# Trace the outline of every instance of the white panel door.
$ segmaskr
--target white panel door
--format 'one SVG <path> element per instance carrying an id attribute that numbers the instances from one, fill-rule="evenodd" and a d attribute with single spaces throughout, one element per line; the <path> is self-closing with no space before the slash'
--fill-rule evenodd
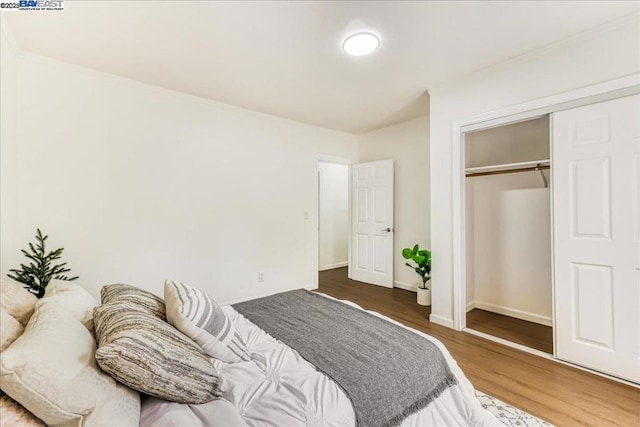
<path id="1" fill-rule="evenodd" d="M 635 95 L 552 114 L 554 249 L 555 318 L 556 354 L 558 358 L 636 382 L 640 382 L 640 211 L 639 205 L 640 95 Z"/>
<path id="2" fill-rule="evenodd" d="M 352 198 L 353 202 L 352 217 L 352 279 L 372 284 L 389 287 L 393 287 L 393 238 L 394 176 L 393 159 L 373 162 L 356 164 L 352 165 Z"/>

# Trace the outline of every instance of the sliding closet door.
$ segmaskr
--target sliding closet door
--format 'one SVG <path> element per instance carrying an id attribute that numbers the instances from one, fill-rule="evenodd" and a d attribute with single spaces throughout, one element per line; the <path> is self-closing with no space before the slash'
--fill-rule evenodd
<path id="1" fill-rule="evenodd" d="M 636 382 L 640 382 L 640 256 L 639 251 L 640 231 L 638 183 L 640 179 L 639 163 L 640 125 L 640 96 L 636 95 L 560 112 L 553 115 L 552 132 L 555 310 L 556 342 L 556 357 Z"/>

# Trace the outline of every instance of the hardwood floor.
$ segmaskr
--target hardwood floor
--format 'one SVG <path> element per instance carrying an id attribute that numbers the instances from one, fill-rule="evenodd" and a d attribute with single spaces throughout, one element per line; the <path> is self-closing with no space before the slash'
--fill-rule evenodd
<path id="1" fill-rule="evenodd" d="M 553 355 L 553 329 L 550 327 L 479 309 L 473 309 L 467 313 L 467 327 L 497 337 L 548 353 Z"/>
<path id="2" fill-rule="evenodd" d="M 349 280 L 346 276 L 346 268 L 320 272 L 320 285 L 318 291 L 337 298 L 353 301 L 366 309 L 377 311 L 408 326 L 429 334 L 443 342 L 464 372 L 476 388 L 558 426 L 640 426 L 640 389 L 612 381 L 556 362 L 495 343 L 467 333 L 456 331 L 427 321 L 431 309 L 416 305 L 416 293 L 395 288 L 391 289 Z"/>

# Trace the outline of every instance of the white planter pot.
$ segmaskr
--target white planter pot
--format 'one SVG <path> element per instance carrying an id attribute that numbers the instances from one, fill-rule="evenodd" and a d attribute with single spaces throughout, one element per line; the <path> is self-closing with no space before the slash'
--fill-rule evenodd
<path id="1" fill-rule="evenodd" d="M 417 291 L 417 302 L 419 305 L 426 306 L 430 306 L 431 304 L 431 291 L 430 289 L 418 288 Z"/>

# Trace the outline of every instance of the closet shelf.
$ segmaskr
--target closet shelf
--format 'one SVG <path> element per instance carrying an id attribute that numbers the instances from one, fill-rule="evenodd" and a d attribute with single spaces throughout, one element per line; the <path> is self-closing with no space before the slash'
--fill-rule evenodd
<path id="1" fill-rule="evenodd" d="M 524 162 L 504 164 L 475 167 L 466 168 L 466 176 L 471 176 L 489 173 L 497 173 L 504 172 L 502 173 L 532 171 L 539 169 L 549 169 L 550 163 L 550 159 L 542 159 L 540 160 L 536 160 Z"/>

